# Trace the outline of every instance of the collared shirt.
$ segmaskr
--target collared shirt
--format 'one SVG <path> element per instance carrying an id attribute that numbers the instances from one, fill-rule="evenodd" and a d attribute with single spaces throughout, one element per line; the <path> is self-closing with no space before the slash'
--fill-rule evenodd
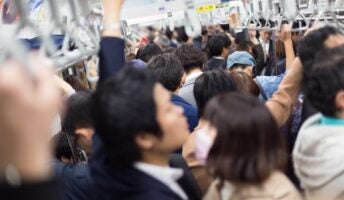
<path id="1" fill-rule="evenodd" d="M 184 191 L 183 190 L 176 181 L 179 179 L 183 176 L 183 171 L 184 170 L 175 168 L 167 167 L 163 167 L 149 164 L 141 162 L 136 162 L 134 165 L 137 169 L 149 175 L 163 183 L 168 187 L 175 193 L 180 196 L 183 200 L 187 200 L 188 198 Z"/>
<path id="2" fill-rule="evenodd" d="M 263 39 L 259 38 L 259 42 L 260 42 L 263 48 L 264 52 L 264 58 L 266 62 L 267 57 L 269 54 L 270 45 L 270 41 L 269 39 L 266 43 Z"/>
<path id="3" fill-rule="evenodd" d="M 339 126 L 344 126 L 344 119 L 329 117 L 327 117 L 323 115 L 321 117 L 321 124 L 324 125 Z"/>
<path id="4" fill-rule="evenodd" d="M 186 78 L 185 82 L 189 82 L 188 81 L 197 77 L 199 76 L 204 72 L 195 72 L 190 74 L 186 77 Z"/>
<path id="5" fill-rule="evenodd" d="M 225 60 L 223 57 L 219 56 L 213 56 L 214 59 Z"/>

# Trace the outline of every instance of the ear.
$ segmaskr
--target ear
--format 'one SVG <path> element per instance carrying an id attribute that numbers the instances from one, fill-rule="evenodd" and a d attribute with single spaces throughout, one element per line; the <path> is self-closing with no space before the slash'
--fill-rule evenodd
<path id="1" fill-rule="evenodd" d="M 336 95 L 335 100 L 336 107 L 341 111 L 339 112 L 344 112 L 344 90 L 339 91 Z"/>
<path id="2" fill-rule="evenodd" d="M 90 141 L 91 139 L 92 141 L 92 138 L 94 131 L 92 128 L 77 128 L 75 132 L 78 137 L 83 137 Z"/>
<path id="3" fill-rule="evenodd" d="M 142 134 L 138 134 L 135 139 L 136 143 L 140 149 L 147 150 L 152 149 L 155 145 L 157 141 L 157 138 L 154 136 L 150 134 L 144 133 L 140 133 Z"/>

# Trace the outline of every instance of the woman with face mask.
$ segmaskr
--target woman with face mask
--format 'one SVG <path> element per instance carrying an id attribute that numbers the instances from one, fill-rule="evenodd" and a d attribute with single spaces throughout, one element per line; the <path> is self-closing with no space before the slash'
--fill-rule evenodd
<path id="1" fill-rule="evenodd" d="M 282 171 L 286 162 L 286 153 L 284 141 L 272 116 L 262 102 L 252 96 L 236 93 L 232 93 L 216 97 L 209 102 L 204 111 L 204 119 L 209 122 L 209 126 L 215 129 L 216 135 L 207 157 L 207 168 L 210 174 L 214 179 L 205 197 L 206 200 L 228 200 L 261 199 L 297 200 L 302 199 L 298 192 Z M 206 136 L 199 136 L 199 138 L 214 138 L 214 133 L 207 132 Z"/>
<path id="2" fill-rule="evenodd" d="M 196 180 L 201 189 L 201 191 L 205 194 L 208 188 L 211 183 L 211 177 L 206 173 L 205 165 L 206 157 L 214 139 L 216 134 L 215 130 L 203 117 L 204 109 L 209 100 L 217 95 L 223 94 L 229 92 L 236 91 L 237 89 L 235 82 L 230 74 L 223 70 L 216 70 L 206 71 L 200 76 L 196 79 L 194 87 L 194 94 L 198 109 L 199 124 L 189 136 L 187 142 L 183 145 L 183 149 L 182 153 Z"/>

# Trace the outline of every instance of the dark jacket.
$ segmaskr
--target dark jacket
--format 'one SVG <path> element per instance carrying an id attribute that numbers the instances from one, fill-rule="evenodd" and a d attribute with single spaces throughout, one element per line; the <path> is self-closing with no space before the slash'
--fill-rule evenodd
<path id="1" fill-rule="evenodd" d="M 119 199 L 124 200 L 143 200 L 152 199 L 177 200 L 182 199 L 164 184 L 150 176 L 132 167 L 127 168 L 123 169 L 114 169 L 110 168 L 106 162 L 106 157 L 104 148 L 101 141 L 96 134 L 93 138 L 93 150 L 94 150 L 92 158 L 90 162 L 91 172 L 94 182 L 97 196 L 96 200 L 115 200 Z"/>
<path id="2" fill-rule="evenodd" d="M 99 72 L 100 78 L 99 83 L 103 82 L 105 79 L 119 71 L 123 67 L 125 62 L 124 49 L 125 48 L 124 41 L 123 39 L 112 37 L 103 37 L 100 44 L 99 61 Z"/>
<path id="3" fill-rule="evenodd" d="M 90 174 L 90 170 L 88 164 L 84 163 L 72 164 L 65 164 L 57 160 L 56 159 L 53 163 L 54 170 L 56 177 L 60 182 L 64 191 L 64 200 L 85 200 L 94 199 L 93 195 L 95 194 L 94 188 L 93 181 Z"/>
<path id="4" fill-rule="evenodd" d="M 172 93 L 172 97 L 171 101 L 176 105 L 180 105 L 179 106 L 183 107 L 184 111 L 184 116 L 188 118 L 187 119 L 189 127 L 191 133 L 198 124 L 198 122 L 197 109 L 187 102 L 181 97 L 177 95 L 173 94 Z"/>
<path id="5" fill-rule="evenodd" d="M 46 181 L 35 183 L 29 183 L 31 184 L 23 183 L 22 185 L 18 186 L 11 186 L 6 183 L 0 183 L 0 199 L 7 200 L 57 200 L 61 200 L 61 196 L 62 192 L 57 182 L 52 180 L 48 180 Z"/>
<path id="6" fill-rule="evenodd" d="M 211 58 L 211 59 L 207 61 L 204 67 L 204 71 L 207 71 L 217 69 L 221 69 L 225 70 L 227 67 L 227 63 L 225 59 Z"/>

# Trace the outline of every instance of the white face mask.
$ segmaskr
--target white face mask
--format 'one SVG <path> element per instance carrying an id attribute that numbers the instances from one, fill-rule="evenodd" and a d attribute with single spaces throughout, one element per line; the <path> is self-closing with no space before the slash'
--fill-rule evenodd
<path id="1" fill-rule="evenodd" d="M 207 126 L 197 132 L 195 142 L 195 154 L 196 158 L 201 164 L 205 165 L 210 150 L 213 144 L 214 138 L 215 140 L 216 133 L 215 129 L 207 125 Z"/>

